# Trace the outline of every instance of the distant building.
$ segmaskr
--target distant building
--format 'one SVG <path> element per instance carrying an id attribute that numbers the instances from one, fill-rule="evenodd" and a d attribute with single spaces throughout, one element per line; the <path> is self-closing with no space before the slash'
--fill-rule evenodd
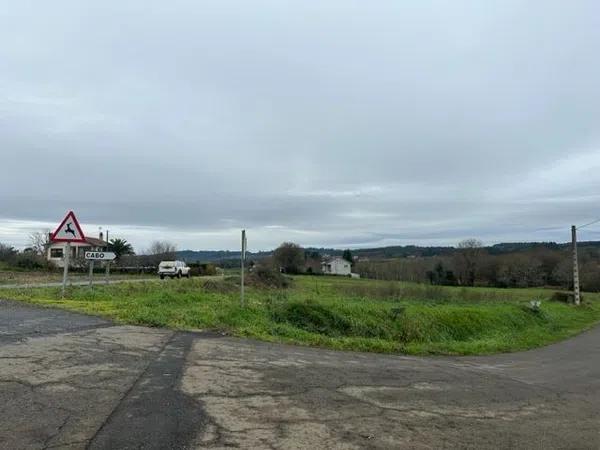
<path id="1" fill-rule="evenodd" d="M 86 251 L 106 251 L 107 249 L 108 243 L 103 240 L 103 233 L 100 234 L 99 238 L 86 237 L 84 243 L 71 243 L 70 265 L 73 265 L 77 259 L 83 259 Z M 64 267 L 64 260 L 67 244 L 64 242 L 51 243 L 46 248 L 46 259 L 59 267 Z"/>
<path id="2" fill-rule="evenodd" d="M 340 257 L 333 257 L 335 258 L 328 259 L 322 262 L 321 265 L 322 272 L 325 274 L 337 275 L 350 276 L 351 272 L 351 264 L 346 260 Z"/>

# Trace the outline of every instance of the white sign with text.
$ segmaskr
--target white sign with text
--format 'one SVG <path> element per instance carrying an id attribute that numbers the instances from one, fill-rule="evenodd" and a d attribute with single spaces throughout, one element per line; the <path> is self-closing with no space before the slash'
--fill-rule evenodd
<path id="1" fill-rule="evenodd" d="M 90 260 L 108 260 L 110 261 L 115 259 L 116 258 L 116 254 L 112 252 L 90 251 L 86 251 L 85 254 L 85 259 Z"/>

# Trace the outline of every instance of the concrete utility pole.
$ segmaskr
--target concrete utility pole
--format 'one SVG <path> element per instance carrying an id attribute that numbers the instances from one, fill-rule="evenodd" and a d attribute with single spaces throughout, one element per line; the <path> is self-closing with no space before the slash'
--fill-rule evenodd
<path id="1" fill-rule="evenodd" d="M 572 240 L 572 247 L 573 269 L 573 284 L 574 304 L 579 306 L 580 302 L 579 274 L 578 267 L 577 241 L 576 232 L 577 228 L 574 224 L 571 228 Z"/>

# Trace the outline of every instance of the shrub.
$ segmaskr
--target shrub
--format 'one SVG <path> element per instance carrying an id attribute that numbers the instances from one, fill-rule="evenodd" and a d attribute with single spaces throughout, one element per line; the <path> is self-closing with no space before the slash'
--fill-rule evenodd
<path id="1" fill-rule="evenodd" d="M 304 302 L 300 301 L 296 301 L 285 303 L 274 309 L 271 313 L 273 320 L 280 322 L 286 322 L 292 325 L 309 332 L 324 334 L 330 336 L 345 336 L 350 334 L 351 324 L 348 319 L 326 307 L 313 301 L 308 300 Z"/>
<path id="2" fill-rule="evenodd" d="M 10 263 L 12 263 L 17 254 L 17 252 L 13 247 L 0 243 L 0 261 Z"/>
<path id="3" fill-rule="evenodd" d="M 235 282 L 232 282 L 231 277 L 221 280 L 209 280 L 205 281 L 202 287 L 205 292 L 214 293 L 230 293 L 236 291 L 238 287 Z"/>
<path id="4" fill-rule="evenodd" d="M 565 292 L 557 291 L 552 295 L 551 300 L 554 301 L 566 303 L 574 303 L 574 293 L 572 292 Z M 584 295 L 580 294 L 580 301 L 583 302 L 583 296 Z"/>
<path id="5" fill-rule="evenodd" d="M 51 268 L 49 266 L 50 263 L 43 257 L 30 252 L 25 253 L 21 253 L 17 255 L 14 260 L 14 265 L 20 269 L 31 270 Z"/>
<path id="6" fill-rule="evenodd" d="M 288 288 L 291 284 L 291 280 L 290 278 L 271 268 L 263 267 L 257 267 L 254 271 L 249 274 L 246 280 L 247 285 L 259 288 L 279 288 L 277 289 Z"/>
<path id="7" fill-rule="evenodd" d="M 191 276 L 212 276 L 217 275 L 217 271 L 216 267 L 212 264 L 208 263 L 197 264 L 189 264 Z"/>

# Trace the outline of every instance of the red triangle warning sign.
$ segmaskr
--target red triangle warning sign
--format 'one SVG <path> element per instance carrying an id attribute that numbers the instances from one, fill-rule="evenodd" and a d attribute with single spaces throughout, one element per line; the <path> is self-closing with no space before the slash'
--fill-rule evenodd
<path id="1" fill-rule="evenodd" d="M 81 228 L 73 211 L 69 211 L 59 226 L 51 236 L 51 241 L 56 242 L 85 242 L 85 237 Z"/>

